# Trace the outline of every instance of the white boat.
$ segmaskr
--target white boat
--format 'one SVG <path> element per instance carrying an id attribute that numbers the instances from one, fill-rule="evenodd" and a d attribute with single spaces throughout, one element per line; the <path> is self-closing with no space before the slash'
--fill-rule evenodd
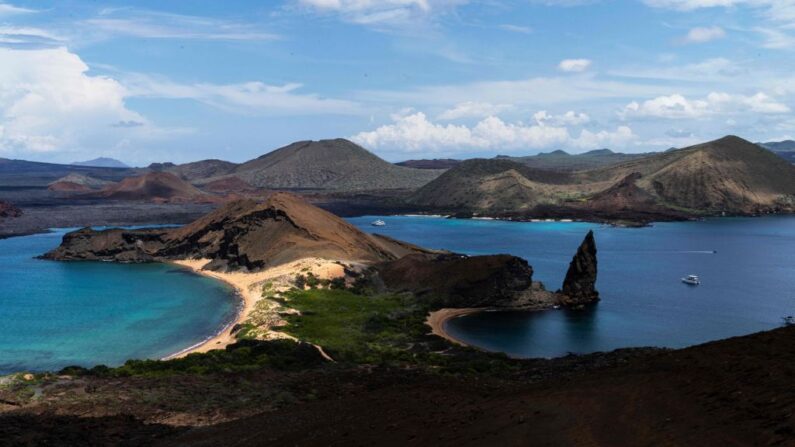
<path id="1" fill-rule="evenodd" d="M 386 222 L 380 219 L 377 219 L 370 224 L 373 226 L 386 226 Z"/>
<path id="2" fill-rule="evenodd" d="M 688 275 L 685 277 L 681 278 L 682 282 L 687 284 L 694 285 L 698 285 L 700 284 L 700 280 L 698 276 L 696 275 Z"/>

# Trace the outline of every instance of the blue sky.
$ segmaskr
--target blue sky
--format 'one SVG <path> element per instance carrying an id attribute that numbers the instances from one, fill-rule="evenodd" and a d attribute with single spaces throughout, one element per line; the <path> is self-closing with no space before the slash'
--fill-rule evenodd
<path id="1" fill-rule="evenodd" d="M 107 155 L 139 166 L 155 161 L 185 162 L 211 157 L 241 162 L 297 140 L 348 137 L 392 162 L 409 158 L 521 155 L 561 149 L 576 153 L 606 147 L 631 153 L 685 146 L 733 133 L 755 141 L 791 138 L 795 132 L 795 0 L 644 0 L 640 1 L 558 0 L 377 0 L 191 1 L 20 1 L 0 2 L 0 157 L 65 162 Z"/>

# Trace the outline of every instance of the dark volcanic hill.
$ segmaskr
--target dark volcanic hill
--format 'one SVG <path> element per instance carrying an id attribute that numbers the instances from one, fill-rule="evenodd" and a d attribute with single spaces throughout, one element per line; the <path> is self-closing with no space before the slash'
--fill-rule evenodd
<path id="1" fill-rule="evenodd" d="M 211 202 L 217 200 L 214 196 L 210 196 L 173 174 L 164 172 L 151 172 L 142 175 L 126 178 L 117 183 L 111 184 L 93 194 L 93 197 L 117 200 L 146 201 L 179 203 L 192 202 Z"/>
<path id="2" fill-rule="evenodd" d="M 171 164 L 149 165 L 155 169 L 152 170 L 169 172 L 174 174 L 183 179 L 191 182 L 213 177 L 223 176 L 233 171 L 238 165 L 235 163 L 214 159 L 200 161 L 176 165 Z"/>
<path id="3" fill-rule="evenodd" d="M 453 159 L 419 159 L 417 160 L 408 160 L 401 162 L 395 163 L 396 165 L 406 167 L 420 169 L 448 169 L 453 167 L 462 162 L 461 160 Z"/>
<path id="4" fill-rule="evenodd" d="M 212 261 L 205 268 L 216 270 L 237 269 L 255 270 L 309 257 L 369 263 L 392 260 L 409 253 L 427 253 L 420 248 L 384 237 L 366 234 L 337 216 L 322 210 L 289 193 L 275 193 L 262 203 L 251 200 L 243 200 L 230 203 L 184 227 L 174 229 L 126 230 L 117 229 L 102 231 L 84 229 L 66 235 L 61 246 L 45 256 L 50 259 L 71 260 L 108 260 L 138 262 L 172 259 L 208 259 Z"/>
<path id="5" fill-rule="evenodd" d="M 347 140 L 337 139 L 333 140 L 309 141 L 296 142 L 238 166 L 231 173 L 253 186 L 277 189 L 348 191 L 384 190 L 391 189 L 415 189 L 427 183 L 439 175 L 441 171 L 408 168 L 394 165 L 385 161 L 361 147 Z"/>
<path id="6" fill-rule="evenodd" d="M 645 215 L 644 219 L 663 216 L 678 217 L 688 214 L 716 214 L 724 212 L 734 214 L 749 214 L 769 212 L 792 212 L 795 208 L 795 167 L 769 151 L 738 137 L 729 136 L 718 140 L 678 150 L 668 151 L 601 168 L 575 172 L 549 171 L 534 169 L 510 160 L 469 160 L 450 170 L 415 193 L 409 200 L 417 205 L 450 211 L 467 211 L 494 214 L 538 214 L 541 208 L 552 209 L 556 215 L 571 215 L 575 217 L 633 218 L 633 212 Z"/>
<path id="7" fill-rule="evenodd" d="M 529 156 L 516 157 L 506 156 L 498 156 L 497 158 L 519 162 L 538 169 L 565 171 L 576 171 L 601 167 L 612 165 L 648 156 L 650 154 L 635 154 L 617 153 L 607 149 L 600 149 L 578 154 L 570 154 L 561 150 Z"/>
<path id="8" fill-rule="evenodd" d="M 791 163 L 795 163 L 795 141 L 791 140 L 786 140 L 784 141 L 777 142 L 757 143 L 761 146 L 773 152 Z"/>
<path id="9" fill-rule="evenodd" d="M 558 199 L 555 191 L 556 185 L 562 185 L 574 181 L 570 174 L 539 170 L 514 161 L 503 159 L 474 159 L 464 161 L 414 193 L 409 200 L 418 205 L 449 210 L 463 210 L 496 212 L 524 210 L 543 204 L 556 203 Z"/>

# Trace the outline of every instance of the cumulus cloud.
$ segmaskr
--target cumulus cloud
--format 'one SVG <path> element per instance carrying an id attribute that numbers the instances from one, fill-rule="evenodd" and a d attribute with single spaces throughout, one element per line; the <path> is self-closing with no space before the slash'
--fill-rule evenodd
<path id="1" fill-rule="evenodd" d="M 576 126 L 585 124 L 590 122 L 590 117 L 586 114 L 573 111 L 568 111 L 560 115 L 550 115 L 547 111 L 543 110 L 535 113 L 533 117 L 539 126 L 549 125 L 568 126 Z"/>
<path id="2" fill-rule="evenodd" d="M 704 43 L 726 37 L 726 32 L 720 27 L 715 26 L 711 27 L 693 27 L 682 40 L 683 43 Z"/>
<path id="3" fill-rule="evenodd" d="M 115 138 L 109 128 L 110 123 L 131 121 L 146 122 L 145 118 L 124 106 L 125 88 L 115 80 L 107 77 L 87 75 L 88 66 L 76 55 L 64 48 L 27 50 L 0 48 L 0 112 L 2 123 L 0 130 L 0 152 L 5 153 L 45 152 L 60 149 L 68 150 L 80 147 L 113 145 Z"/>
<path id="4" fill-rule="evenodd" d="M 592 61 L 588 59 L 565 59 L 559 63 L 558 67 L 561 71 L 568 72 L 582 72 L 589 68 L 592 63 Z"/>
<path id="5" fill-rule="evenodd" d="M 366 147 L 395 149 L 407 152 L 436 151 L 498 150 L 503 151 L 538 149 L 556 147 L 583 149 L 591 149 L 604 146 L 623 147 L 637 138 L 629 127 L 621 126 L 613 131 L 603 131 L 595 132 L 584 130 L 574 137 L 566 127 L 534 124 L 508 123 L 495 116 L 487 117 L 471 127 L 460 125 L 433 123 L 421 112 L 394 115 L 392 124 L 383 125 L 372 131 L 362 132 L 350 138 Z"/>
<path id="6" fill-rule="evenodd" d="M 494 104 L 483 102 L 479 102 L 467 101 L 469 102 L 458 103 L 456 106 L 441 113 L 437 118 L 441 120 L 455 120 L 465 118 L 481 118 L 498 114 L 513 107 L 511 105 L 503 104 Z"/>
<path id="7" fill-rule="evenodd" d="M 750 96 L 729 94 L 720 92 L 714 92 L 701 99 L 689 99 L 679 94 L 658 97 L 644 101 L 641 103 L 634 101 L 626 105 L 619 115 L 624 119 L 632 117 L 648 117 L 676 119 L 699 118 L 724 114 L 731 114 L 745 112 L 751 112 L 763 114 L 782 114 L 791 111 L 788 106 L 775 100 L 763 92 Z"/>

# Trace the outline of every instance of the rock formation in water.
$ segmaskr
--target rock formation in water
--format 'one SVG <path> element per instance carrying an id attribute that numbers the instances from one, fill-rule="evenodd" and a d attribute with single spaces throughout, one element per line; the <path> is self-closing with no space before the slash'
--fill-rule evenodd
<path id="1" fill-rule="evenodd" d="M 597 276 L 597 260 L 596 256 L 597 252 L 593 232 L 589 231 L 572 260 L 563 283 L 562 289 L 558 291 L 561 304 L 570 307 L 580 307 L 599 300 L 599 294 L 595 287 Z"/>
<path id="2" fill-rule="evenodd" d="M 297 196 L 287 193 L 275 193 L 263 202 L 244 200 L 233 202 L 183 227 L 172 229 L 155 229 L 133 230 L 116 229 L 97 231 L 87 228 L 65 235 L 61 246 L 43 256 L 48 259 L 65 260 L 102 260 L 126 262 L 147 262 L 172 259 L 209 259 L 210 263 L 205 268 L 216 270 L 257 270 L 309 257 L 313 257 L 370 264 L 396 259 L 410 253 L 430 253 L 421 248 L 380 236 L 367 234 L 340 218 L 308 203 Z"/>

